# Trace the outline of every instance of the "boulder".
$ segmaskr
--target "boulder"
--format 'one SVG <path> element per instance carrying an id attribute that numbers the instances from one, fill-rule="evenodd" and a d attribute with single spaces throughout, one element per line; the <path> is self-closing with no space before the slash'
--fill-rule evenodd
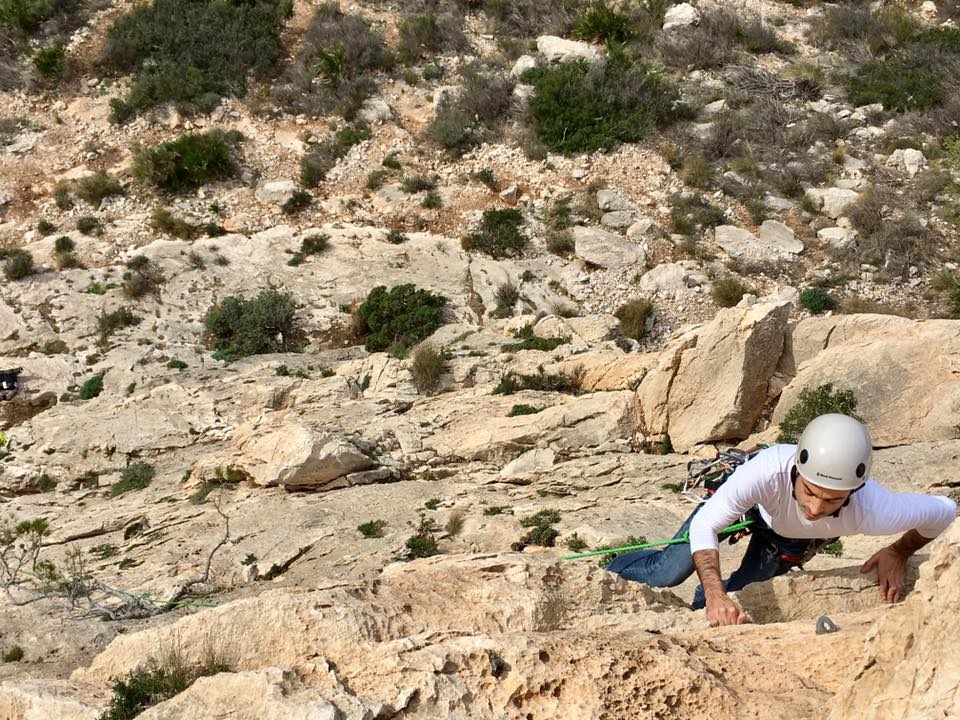
<path id="1" fill-rule="evenodd" d="M 263 183 L 256 189 L 255 194 L 256 199 L 262 203 L 272 205 L 281 206 L 291 198 L 298 189 L 297 183 L 292 180 L 275 180 Z"/>
<path id="2" fill-rule="evenodd" d="M 817 230 L 817 235 L 818 239 L 832 247 L 840 249 L 848 247 L 853 240 L 856 232 L 846 228 L 840 227 L 830 227 Z"/>
<path id="3" fill-rule="evenodd" d="M 544 35 L 537 38 L 537 49 L 550 62 L 569 62 L 579 60 L 584 60 L 590 63 L 599 63 L 605 61 L 605 56 L 602 50 L 589 43 L 570 40 L 555 36 Z"/>
<path id="4" fill-rule="evenodd" d="M 596 198 L 599 208 L 605 212 L 622 211 L 633 211 L 637 209 L 634 203 L 626 198 L 616 190 L 608 189 L 601 189 L 596 193 Z"/>
<path id="5" fill-rule="evenodd" d="M 514 78 L 519 78 L 526 72 L 537 67 L 537 61 L 533 56 L 527 55 L 521 55 L 515 62 L 510 71 L 510 76 Z"/>
<path id="6" fill-rule="evenodd" d="M 832 218 L 836 219 L 842 216 L 849 205 L 856 201 L 859 196 L 854 190 L 835 187 L 833 188 L 811 188 L 806 191 L 806 195 L 813 203 L 815 208 Z"/>
<path id="7" fill-rule="evenodd" d="M 692 5 L 684 2 L 674 5 L 667 10 L 664 16 L 664 22 L 662 28 L 665 32 L 678 28 L 693 26 L 699 24 L 701 17 L 700 11 Z"/>
<path id="8" fill-rule="evenodd" d="M 344 483 L 335 483 L 339 479 L 372 468 L 374 461 L 347 439 L 316 431 L 304 424 L 295 420 L 285 421 L 268 415 L 243 424 L 236 432 L 233 442 L 242 454 L 240 465 L 257 484 L 267 486 L 278 485 L 290 488 L 331 489 L 330 485 L 341 487 Z"/>
<path id="9" fill-rule="evenodd" d="M 887 159 L 886 164 L 888 167 L 892 167 L 906 174 L 911 178 L 915 176 L 927 166 L 927 159 L 921 151 L 911 148 L 896 149 Z"/>
<path id="10" fill-rule="evenodd" d="M 731 257 L 773 260 L 798 254 L 803 251 L 803 244 L 797 241 L 791 229 L 779 221 L 767 220 L 761 227 L 761 233 L 759 237 L 742 228 L 729 225 L 720 225 L 715 228 L 715 242 Z"/>
<path id="11" fill-rule="evenodd" d="M 955 522 L 932 546 L 929 560 L 921 566 L 916 588 L 901 605 L 892 607 L 869 633 L 862 654 L 846 672 L 842 686 L 836 694 L 829 720 L 871 717 L 880 720 L 906 720 L 916 718 L 947 718 L 960 716 L 960 665 L 956 661 L 956 650 L 960 637 L 960 595 L 956 592 L 960 582 L 960 523 Z"/>
<path id="12" fill-rule="evenodd" d="M 388 122 L 392 119 L 392 112 L 388 103 L 384 100 L 380 98 L 369 98 L 363 102 L 362 106 L 357 116 L 366 123 L 372 125 Z"/>
<path id="13" fill-rule="evenodd" d="M 708 279 L 704 272 L 699 270 L 695 261 L 686 260 L 673 263 L 663 263 L 653 268 L 642 275 L 637 287 L 644 296 L 678 297 L 686 293 L 692 288 L 708 283 Z"/>
<path id="14" fill-rule="evenodd" d="M 742 439 L 750 434 L 759 418 L 767 396 L 767 387 L 781 356 L 790 304 L 780 301 L 721 310 L 711 322 L 686 332 L 665 347 L 657 364 L 644 378 L 636 391 L 641 427 L 646 434 L 668 434 L 675 449 L 684 451 L 697 444 L 723 440 Z"/>
<path id="15" fill-rule="evenodd" d="M 603 214 L 600 221 L 602 225 L 615 228 L 627 228 L 633 225 L 637 219 L 637 213 L 629 210 L 620 210 L 608 212 Z"/>
<path id="16" fill-rule="evenodd" d="M 800 321 L 790 335 L 780 370 L 789 380 L 782 393 L 772 416 L 772 423 L 779 423 L 796 401 L 801 390 L 831 382 L 837 388 L 850 389 L 858 399 L 857 412 L 869 426 L 875 446 L 887 446 L 929 440 L 940 440 L 960 437 L 956 419 L 960 414 L 960 386 L 955 359 L 960 353 L 960 323 L 948 320 L 915 321 L 894 316 L 865 314 L 810 318 Z"/>
<path id="17" fill-rule="evenodd" d="M 555 451 L 549 448 L 538 448 L 526 452 L 508 463 L 503 468 L 500 473 L 500 477 L 507 478 L 522 475 L 535 471 L 547 469 L 553 465 L 556 457 Z"/>
<path id="18" fill-rule="evenodd" d="M 645 252 L 637 245 L 625 240 L 619 235 L 595 228 L 590 228 L 582 226 L 575 226 L 572 231 L 575 244 L 574 254 L 579 258 L 589 263 L 603 268 L 620 269 L 628 268 L 645 262 Z"/>

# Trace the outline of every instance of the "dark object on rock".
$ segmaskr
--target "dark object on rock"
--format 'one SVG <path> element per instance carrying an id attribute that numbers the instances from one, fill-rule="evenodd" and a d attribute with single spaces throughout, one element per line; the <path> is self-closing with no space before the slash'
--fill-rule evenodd
<path id="1" fill-rule="evenodd" d="M 834 622 L 827 616 L 822 616 L 818 618 L 816 625 L 816 633 L 817 635 L 833 633 L 838 631 L 838 628 Z"/>
<path id="2" fill-rule="evenodd" d="M 10 400 L 16 395 L 19 389 L 20 385 L 18 377 L 22 372 L 22 368 L 11 368 L 13 369 L 0 370 L 0 400 Z"/>

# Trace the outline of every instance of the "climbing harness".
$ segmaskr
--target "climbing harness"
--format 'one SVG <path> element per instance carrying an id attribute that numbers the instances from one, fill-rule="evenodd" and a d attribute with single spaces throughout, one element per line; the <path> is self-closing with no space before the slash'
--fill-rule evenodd
<path id="1" fill-rule="evenodd" d="M 5 400 L 9 400 L 18 392 L 20 385 L 18 376 L 23 372 L 22 368 L 9 368 L 11 369 L 0 370 L 0 399 Z"/>

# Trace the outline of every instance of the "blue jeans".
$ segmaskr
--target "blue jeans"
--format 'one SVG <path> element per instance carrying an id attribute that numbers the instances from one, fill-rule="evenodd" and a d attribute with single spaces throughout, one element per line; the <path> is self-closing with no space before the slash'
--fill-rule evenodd
<path id="1" fill-rule="evenodd" d="M 617 556 L 605 568 L 628 580 L 642 582 L 652 587 L 673 587 L 685 581 L 695 571 L 689 541 L 668 545 L 663 550 L 645 549 Z M 767 527 L 764 531 L 756 531 L 751 533 L 748 547 L 740 566 L 723 584 L 728 592 L 739 590 L 751 583 L 767 580 L 784 573 L 798 564 L 781 559 L 782 547 L 771 541 L 771 536 L 778 537 Z M 703 589 L 698 584 L 692 605 L 693 609 L 702 609 L 705 605 Z M 702 503 L 693 512 L 673 537 L 680 538 L 684 536 Z M 781 538 L 795 548 L 799 542 L 805 545 L 810 541 L 793 541 Z"/>

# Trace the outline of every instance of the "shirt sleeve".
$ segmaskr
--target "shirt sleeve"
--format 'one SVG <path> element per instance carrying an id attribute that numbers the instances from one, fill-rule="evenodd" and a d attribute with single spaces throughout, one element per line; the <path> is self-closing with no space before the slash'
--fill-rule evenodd
<path id="1" fill-rule="evenodd" d="M 748 510 L 759 503 L 764 492 L 764 484 L 772 474 L 768 466 L 776 460 L 776 446 L 762 451 L 756 456 L 737 468 L 717 491 L 706 501 L 693 518 L 690 527 L 690 547 L 691 553 L 706 549 L 719 550 L 718 532 L 735 521 Z"/>
<path id="2" fill-rule="evenodd" d="M 871 483 L 869 503 L 865 507 L 864 517 L 861 532 L 868 535 L 890 535 L 915 530 L 925 538 L 932 539 L 938 536 L 949 526 L 956 516 L 957 510 L 956 504 L 950 498 L 913 493 L 894 493 L 876 483 Z"/>

